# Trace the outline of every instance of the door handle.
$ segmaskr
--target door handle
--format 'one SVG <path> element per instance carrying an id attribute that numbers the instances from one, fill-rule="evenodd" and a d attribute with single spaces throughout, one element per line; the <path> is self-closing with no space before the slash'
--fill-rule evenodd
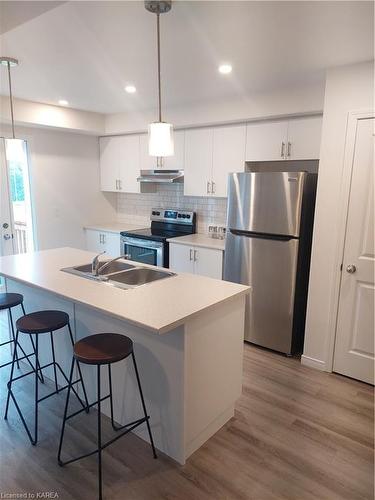
<path id="1" fill-rule="evenodd" d="M 115 189 L 118 190 L 118 181 L 116 178 L 115 185 Z"/>
<path id="2" fill-rule="evenodd" d="M 122 190 L 122 182 L 119 178 L 118 182 L 119 184 L 119 190 Z"/>
<path id="3" fill-rule="evenodd" d="M 350 274 L 354 274 L 356 271 L 356 266 L 352 264 L 351 264 L 346 267 L 346 271 Z"/>
<path id="4" fill-rule="evenodd" d="M 211 182 L 207 181 L 207 194 L 210 194 L 210 183 Z"/>
<path id="5" fill-rule="evenodd" d="M 282 142 L 281 145 L 281 150 L 280 154 L 281 158 L 284 158 L 285 156 L 285 142 Z"/>
<path id="6" fill-rule="evenodd" d="M 216 193 L 216 184 L 213 180 L 212 183 L 211 182 L 212 186 L 211 192 L 212 194 Z"/>
<path id="7" fill-rule="evenodd" d="M 190 256 L 189 260 L 192 261 L 193 259 L 193 251 L 194 250 L 190 249 Z"/>
<path id="8" fill-rule="evenodd" d="M 194 262 L 197 261 L 198 251 L 196 250 L 194 250 Z"/>
<path id="9" fill-rule="evenodd" d="M 291 155 L 291 142 L 288 141 L 287 152 L 287 157 L 290 157 Z"/>

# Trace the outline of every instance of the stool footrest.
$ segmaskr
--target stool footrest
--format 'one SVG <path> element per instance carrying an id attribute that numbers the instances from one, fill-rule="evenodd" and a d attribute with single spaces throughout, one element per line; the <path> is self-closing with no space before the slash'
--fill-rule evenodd
<path id="1" fill-rule="evenodd" d="M 143 417 L 139 419 L 128 424 L 126 424 L 117 429 L 118 430 L 126 428 L 126 430 L 105 443 L 99 448 L 96 449 L 91 452 L 69 460 L 67 461 L 63 461 L 59 460 L 59 465 L 64 466 L 93 455 L 104 449 L 122 437 L 130 432 L 143 423 L 147 421 L 151 417 L 147 416 L 148 417 Z M 106 397 L 102 399 L 106 399 L 110 396 L 106 396 Z M 98 403 L 96 402 L 90 406 Z"/>

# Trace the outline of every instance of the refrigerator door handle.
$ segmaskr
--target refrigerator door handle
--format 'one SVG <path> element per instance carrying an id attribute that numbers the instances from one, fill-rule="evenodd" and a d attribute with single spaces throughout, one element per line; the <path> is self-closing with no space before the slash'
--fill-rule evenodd
<path id="1" fill-rule="evenodd" d="M 250 238 L 267 239 L 272 240 L 285 241 L 289 241 L 293 239 L 299 239 L 295 237 L 288 235 L 280 235 L 263 233 L 253 232 L 241 230 L 233 229 L 229 229 L 230 233 L 236 236 L 242 236 Z"/>

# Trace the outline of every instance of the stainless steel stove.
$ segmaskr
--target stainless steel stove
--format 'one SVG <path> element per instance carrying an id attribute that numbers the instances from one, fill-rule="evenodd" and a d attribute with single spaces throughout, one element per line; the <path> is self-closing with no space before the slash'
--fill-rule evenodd
<path id="1" fill-rule="evenodd" d="M 167 239 L 196 233 L 196 213 L 190 211 L 171 209 L 154 208 L 150 215 L 151 227 L 143 229 L 121 232 L 121 237 L 122 253 L 129 255 L 129 260 L 169 268 L 169 245 Z"/>

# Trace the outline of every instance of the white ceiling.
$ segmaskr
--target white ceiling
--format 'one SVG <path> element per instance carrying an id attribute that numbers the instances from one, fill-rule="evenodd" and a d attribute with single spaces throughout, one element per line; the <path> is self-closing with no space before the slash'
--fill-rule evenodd
<path id="1" fill-rule="evenodd" d="M 373 59 L 373 3 L 357 1 L 294 1 L 290 2 L 246 1 L 178 1 L 173 4 L 172 11 L 161 17 L 163 98 L 165 106 L 174 106 L 239 97 L 284 86 L 323 83 L 325 71 L 328 67 Z M 61 4 L 28 20 L 2 22 L 3 26 L 11 28 L 0 37 L 1 54 L 16 57 L 20 60 L 20 66 L 13 71 L 14 95 L 20 98 L 54 104 L 60 99 L 66 99 L 75 108 L 110 113 L 153 108 L 156 104 L 156 17 L 145 10 L 142 1 L 74 1 Z M 233 65 L 233 74 L 224 76 L 217 72 L 218 64 L 227 60 Z M 1 68 L 0 93 L 7 94 L 6 72 Z M 137 94 L 127 95 L 123 89 L 128 82 L 137 86 Z M 44 2 L 11 2 L 16 3 L 40 4 Z"/>

